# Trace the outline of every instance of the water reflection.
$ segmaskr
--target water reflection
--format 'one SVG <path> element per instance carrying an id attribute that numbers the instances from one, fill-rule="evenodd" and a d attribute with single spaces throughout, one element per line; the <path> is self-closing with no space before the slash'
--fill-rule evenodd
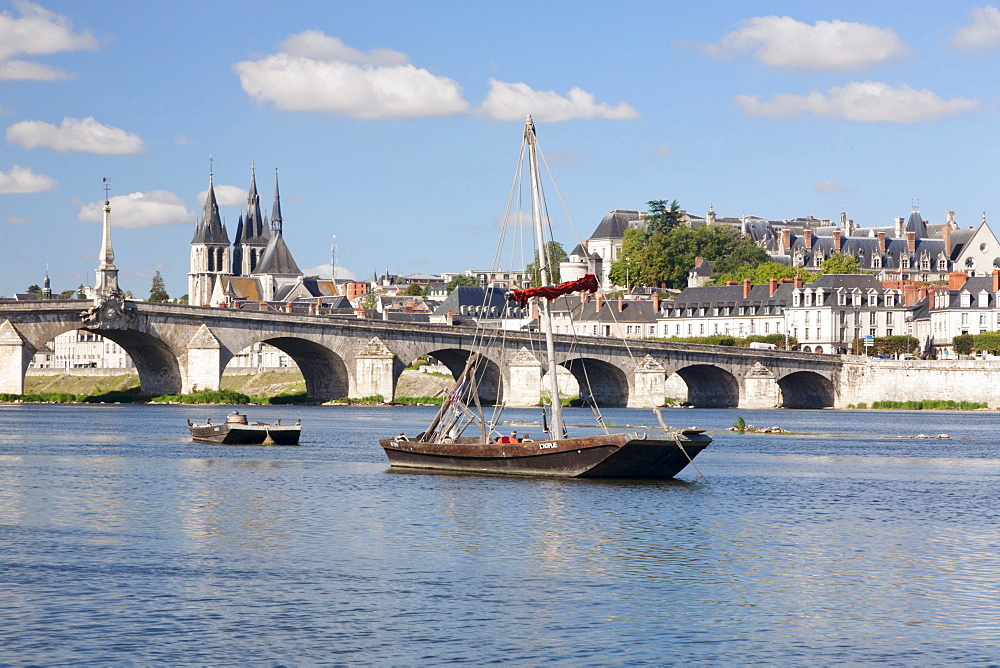
<path id="1" fill-rule="evenodd" d="M 219 414 L 219 408 L 110 407 L 90 413 L 83 407 L 25 407 L 0 445 L 0 663 L 432 663 L 501 660 L 522 663 L 663 663 L 669 656 L 702 663 L 974 663 L 1000 659 L 999 512 L 994 498 L 1000 462 L 991 414 L 872 414 L 823 411 L 750 412 L 690 410 L 671 422 L 695 423 L 712 429 L 717 441 L 697 459 L 706 481 L 686 470 L 685 481 L 656 482 L 547 480 L 389 471 L 375 438 L 421 425 L 433 410 L 261 407 L 260 420 L 302 416 L 304 445 L 299 448 L 237 448 L 188 443 L 183 420 Z M 759 437 L 725 432 L 739 414 L 758 424 L 777 424 L 807 436 Z M 931 443 L 887 438 L 894 433 L 948 431 L 955 440 Z M 642 423 L 634 411 L 618 410 L 607 417 L 617 424 Z M 513 412 L 512 419 L 533 420 L 532 411 Z"/>

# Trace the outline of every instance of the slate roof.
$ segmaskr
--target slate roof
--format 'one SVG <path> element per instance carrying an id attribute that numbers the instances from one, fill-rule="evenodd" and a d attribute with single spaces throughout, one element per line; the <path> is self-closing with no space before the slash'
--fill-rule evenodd
<path id="1" fill-rule="evenodd" d="M 618 210 L 616 209 L 606 214 L 594 232 L 590 237 L 592 239 L 622 239 L 625 231 L 630 228 L 630 223 L 640 220 L 640 212 L 632 210 Z"/>
<path id="2" fill-rule="evenodd" d="M 434 315 L 446 315 L 449 310 L 457 315 L 462 313 L 462 307 L 470 308 L 487 307 L 495 307 L 498 314 L 502 312 L 508 303 L 506 299 L 506 290 L 498 288 L 485 288 L 474 286 L 457 286 L 440 304 L 434 311 Z"/>
<path id="3" fill-rule="evenodd" d="M 280 229 L 276 229 L 261 259 L 252 273 L 256 275 L 302 275 L 302 274 L 283 239 Z"/>
<path id="4" fill-rule="evenodd" d="M 222 244 L 229 245 L 230 241 L 220 216 L 213 184 L 210 178 L 210 184 L 204 208 L 202 217 L 196 226 L 196 230 L 191 242 L 193 244 Z"/>

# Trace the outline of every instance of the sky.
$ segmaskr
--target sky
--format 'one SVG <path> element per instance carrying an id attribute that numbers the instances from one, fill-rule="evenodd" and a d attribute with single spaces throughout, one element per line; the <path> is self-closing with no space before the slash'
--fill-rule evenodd
<path id="1" fill-rule="evenodd" d="M 284 237 L 303 272 L 329 277 L 334 242 L 338 277 L 451 272 L 490 267 L 517 163 L 525 115 L 532 114 L 545 160 L 559 190 L 548 194 L 556 237 L 568 250 L 589 236 L 608 210 L 646 210 L 649 200 L 674 200 L 691 213 L 788 219 L 803 216 L 837 220 L 841 211 L 861 226 L 888 225 L 917 206 L 926 220 L 939 224 L 951 209 L 962 228 L 986 220 L 1000 234 L 998 101 L 1000 89 L 1000 3 L 829 1 L 823 3 L 691 1 L 554 2 L 307 1 L 69 0 L 35 2 L 0 0 L 0 295 L 8 297 L 50 276 L 53 292 L 94 284 L 106 177 L 112 209 L 113 243 L 122 287 L 144 298 L 158 270 L 172 298 L 186 294 L 191 236 L 203 209 L 210 173 L 231 239 L 244 209 L 253 165 L 264 212 L 270 214 L 276 174 L 280 184 Z"/>

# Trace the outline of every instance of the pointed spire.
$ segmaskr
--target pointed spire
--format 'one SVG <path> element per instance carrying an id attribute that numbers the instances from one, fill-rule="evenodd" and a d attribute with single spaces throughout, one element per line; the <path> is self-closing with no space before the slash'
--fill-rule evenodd
<path id="1" fill-rule="evenodd" d="M 118 270 L 114 264 L 114 253 L 111 241 L 110 208 L 109 192 L 110 184 L 107 178 L 104 178 L 105 200 L 103 209 L 104 215 L 102 241 L 100 255 L 100 264 L 96 271 L 96 279 L 95 290 L 98 299 L 109 296 L 116 296 L 121 294 L 118 284 Z"/>
<path id="2" fill-rule="evenodd" d="M 281 234 L 282 230 L 282 219 L 280 207 L 280 201 L 278 179 L 278 171 L 276 167 L 275 172 L 275 184 L 274 199 L 271 217 L 271 227 Z"/>

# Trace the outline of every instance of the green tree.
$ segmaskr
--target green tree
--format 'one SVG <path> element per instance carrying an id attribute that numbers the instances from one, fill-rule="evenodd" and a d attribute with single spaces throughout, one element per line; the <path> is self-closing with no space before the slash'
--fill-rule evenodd
<path id="1" fill-rule="evenodd" d="M 769 261 L 769 256 L 766 250 L 758 246 L 749 237 L 743 236 L 736 244 L 732 251 L 715 261 L 714 274 L 735 272 L 740 267 L 746 265 L 756 265 Z"/>
<path id="2" fill-rule="evenodd" d="M 84 285 L 80 284 L 77 290 L 77 298 L 80 299 L 85 299 L 86 297 L 86 289 Z"/>
<path id="3" fill-rule="evenodd" d="M 798 267 L 794 267 L 771 261 L 750 265 L 741 265 L 733 273 L 716 274 L 715 285 L 724 285 L 729 281 L 743 282 L 745 278 L 750 278 L 753 284 L 766 284 L 770 278 L 793 278 L 798 275 L 802 276 L 804 282 L 810 282 L 818 275 Z"/>
<path id="4" fill-rule="evenodd" d="M 975 340 L 973 335 L 965 334 L 967 335 L 958 335 L 953 338 L 953 348 L 956 353 L 962 355 L 967 355 L 972 354 L 974 348 Z"/>
<path id="5" fill-rule="evenodd" d="M 821 273 L 826 274 L 855 274 L 859 272 L 860 268 L 860 264 L 858 259 L 852 255 L 841 253 L 837 253 L 823 261 L 821 269 Z"/>
<path id="6" fill-rule="evenodd" d="M 657 232 L 647 237 L 640 230 L 630 230 L 625 233 L 620 260 L 612 265 L 610 277 L 617 285 L 624 285 L 627 279 L 629 285 L 643 285 L 655 287 L 682 288 L 687 285 L 687 276 L 694 264 L 695 258 L 700 256 L 708 260 L 716 260 L 732 254 L 740 244 L 742 238 L 739 232 L 726 225 L 705 225 L 695 228 L 679 225 L 666 232 Z M 743 252 L 750 252 L 745 243 L 741 248 Z"/>
<path id="7" fill-rule="evenodd" d="M 182 296 L 177 300 L 177 303 L 181 304 L 186 305 L 189 303 L 189 298 L 187 294 L 186 294 Z"/>
<path id="8" fill-rule="evenodd" d="M 26 290 L 27 293 L 33 294 L 41 298 L 42 292 L 42 288 L 36 284 L 28 286 Z"/>
<path id="9" fill-rule="evenodd" d="M 420 285 L 416 283 L 411 283 L 402 294 L 404 296 L 414 296 L 421 297 L 426 296 L 426 290 Z"/>
<path id="10" fill-rule="evenodd" d="M 76 295 L 76 290 L 72 289 L 68 289 L 60 292 L 57 298 L 60 299 L 73 299 Z"/>
<path id="11" fill-rule="evenodd" d="M 463 274 L 452 278 L 445 286 L 446 293 L 450 294 L 457 286 L 462 286 L 479 287 L 479 282 L 474 277 Z"/>
<path id="12" fill-rule="evenodd" d="M 559 263 L 567 260 L 568 256 L 561 243 L 554 241 L 547 242 L 547 258 L 548 262 L 547 271 L 550 284 L 556 284 L 560 282 L 560 272 Z M 541 273 L 538 252 L 536 249 L 534 256 L 534 261 L 526 266 L 526 272 L 532 285 L 537 286 L 541 285 Z"/>
<path id="13" fill-rule="evenodd" d="M 668 204 L 666 200 L 653 200 L 646 203 L 649 208 L 647 214 L 644 218 L 645 229 L 648 237 L 658 233 L 668 233 L 682 223 L 682 212 L 679 207 L 678 201 L 674 200 Z"/>
<path id="14" fill-rule="evenodd" d="M 164 302 L 169 300 L 169 296 L 165 288 L 164 281 L 159 271 L 157 270 L 152 280 L 150 292 L 148 301 L 153 302 Z"/>

